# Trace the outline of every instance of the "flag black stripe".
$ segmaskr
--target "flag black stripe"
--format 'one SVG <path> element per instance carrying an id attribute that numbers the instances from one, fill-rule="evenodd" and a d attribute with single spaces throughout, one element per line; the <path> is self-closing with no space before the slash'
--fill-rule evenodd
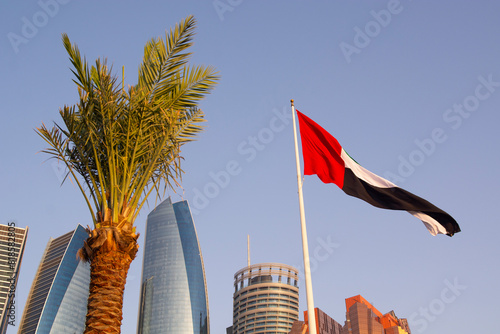
<path id="1" fill-rule="evenodd" d="M 446 229 L 447 235 L 451 236 L 455 233 L 460 232 L 459 224 L 448 214 L 426 200 L 415 195 L 399 187 L 389 188 L 382 188 L 374 186 L 358 178 L 350 168 L 345 168 L 344 183 L 342 190 L 348 195 L 359 198 L 367 202 L 376 207 L 385 209 L 409 211 L 414 211 L 423 213 L 431 217 Z"/>

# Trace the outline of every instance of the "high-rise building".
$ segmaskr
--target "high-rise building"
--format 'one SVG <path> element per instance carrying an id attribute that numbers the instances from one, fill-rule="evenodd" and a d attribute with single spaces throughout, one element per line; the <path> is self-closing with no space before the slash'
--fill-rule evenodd
<path id="1" fill-rule="evenodd" d="M 192 216 L 187 201 L 181 201 L 173 204 L 169 197 L 155 208 L 147 217 L 142 274 L 142 283 L 139 309 L 138 334 L 155 334 L 166 333 L 171 334 L 184 333 L 209 334 L 209 315 L 208 298 L 203 260 Z"/>
<path id="2" fill-rule="evenodd" d="M 23 314 L 18 332 L 24 334 L 80 333 L 84 331 L 90 280 L 90 264 L 78 260 L 77 251 L 83 246 L 84 240 L 88 239 L 88 232 L 79 224 L 76 229 L 48 242 L 30 290 Z"/>
<path id="3" fill-rule="evenodd" d="M 0 225 L 0 334 L 4 334 L 10 322 L 12 325 L 15 320 L 15 294 L 18 277 L 27 237 L 28 231 L 28 227 L 24 228 L 15 227 L 15 222 L 9 222 L 8 225 Z"/>
<path id="4" fill-rule="evenodd" d="M 232 334 L 260 333 L 289 333 L 294 322 L 298 320 L 299 306 L 298 270 L 290 266 L 276 263 L 262 263 L 245 267 L 234 274 L 233 317 Z"/>
<path id="5" fill-rule="evenodd" d="M 405 334 L 410 333 L 406 319 L 398 319 L 393 311 L 383 314 L 374 307 L 360 295 L 357 295 L 346 299 L 346 321 L 341 334 Z"/>

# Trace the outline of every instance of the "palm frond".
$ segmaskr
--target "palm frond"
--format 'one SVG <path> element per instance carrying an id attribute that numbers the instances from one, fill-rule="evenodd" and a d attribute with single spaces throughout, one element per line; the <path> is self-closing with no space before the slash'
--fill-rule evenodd
<path id="1" fill-rule="evenodd" d="M 144 52 L 143 62 L 140 66 L 139 71 L 139 78 L 137 87 L 149 98 L 154 95 L 158 96 L 157 88 L 162 85 L 169 82 L 176 74 L 188 61 L 191 53 L 182 53 L 191 46 L 196 22 L 193 16 L 189 16 L 184 21 L 177 25 L 165 36 L 165 40 L 159 39 L 152 39 L 145 45 Z"/>
<path id="2" fill-rule="evenodd" d="M 195 139 L 203 129 L 204 114 L 198 107 L 199 102 L 214 88 L 219 78 L 214 68 L 210 66 L 187 66 L 190 54 L 187 50 L 192 44 L 195 26 L 195 19 L 190 16 L 170 30 L 163 39 L 152 39 L 145 45 L 143 61 L 139 68 L 138 83 L 127 90 L 123 89 L 122 84 L 103 60 L 99 59 L 91 66 L 81 57 L 78 47 L 72 44 L 67 35 L 63 35 L 63 44 L 69 56 L 79 93 L 79 102 L 73 106 L 61 108 L 60 113 L 64 125 L 55 124 L 51 130 L 43 125 L 36 130 L 50 147 L 42 151 L 63 162 L 68 167 L 69 173 L 76 181 L 86 200 L 96 226 L 110 225 L 120 227 L 126 222 L 133 223 L 149 195 L 162 189 L 178 186 L 183 172 L 181 167 L 182 157 L 180 151 L 182 145 Z"/>

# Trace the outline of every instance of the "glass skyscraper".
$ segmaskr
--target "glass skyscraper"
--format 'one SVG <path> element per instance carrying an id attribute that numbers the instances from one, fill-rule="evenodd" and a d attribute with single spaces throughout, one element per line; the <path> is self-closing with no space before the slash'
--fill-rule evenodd
<path id="1" fill-rule="evenodd" d="M 50 239 L 44 253 L 29 294 L 22 317 L 18 333 L 26 334 L 83 333 L 85 325 L 90 279 L 90 264 L 77 260 L 77 251 L 82 247 L 84 242 L 89 237 L 86 231 L 80 224 L 76 229 L 55 239 Z"/>
<path id="2" fill-rule="evenodd" d="M 10 322 L 12 325 L 16 318 L 15 297 L 16 286 L 20 267 L 28 233 L 28 228 L 21 228 L 15 227 L 15 222 L 9 222 L 8 225 L 0 225 L 0 333 L 4 334 Z"/>
<path id="3" fill-rule="evenodd" d="M 209 321 L 208 300 L 205 275 L 202 256 L 193 220 L 187 201 L 181 201 L 173 204 L 169 197 L 155 208 L 148 216 L 146 226 L 140 305 L 139 309 L 138 334 L 158 334 L 162 333 L 175 334 L 182 333 L 209 334 Z"/>

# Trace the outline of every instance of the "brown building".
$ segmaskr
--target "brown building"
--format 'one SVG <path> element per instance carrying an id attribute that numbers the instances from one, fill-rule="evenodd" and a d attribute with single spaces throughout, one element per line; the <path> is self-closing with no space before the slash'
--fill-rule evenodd
<path id="1" fill-rule="evenodd" d="M 298 320 L 294 322 L 290 331 L 289 334 L 303 334 L 308 333 L 307 326 L 304 321 L 302 321 Z"/>
<path id="2" fill-rule="evenodd" d="M 411 334 L 406 319 L 398 319 L 393 311 L 383 314 L 374 307 L 360 295 L 357 295 L 346 299 L 346 321 L 341 334 Z"/>
<path id="3" fill-rule="evenodd" d="M 359 295 L 346 299 L 346 319 L 344 327 L 318 308 L 315 308 L 315 313 L 317 328 L 317 334 L 411 334 L 407 320 L 398 318 L 393 311 L 383 314 L 374 307 L 368 301 Z M 295 321 L 289 334 L 309 334 L 308 323 L 308 312 L 304 311 L 304 321 Z"/>
<path id="4" fill-rule="evenodd" d="M 329 316 L 321 310 L 319 308 L 315 308 L 315 314 L 317 330 L 318 334 L 341 334 L 342 329 L 342 325 Z M 304 334 L 309 333 L 308 327 L 308 312 L 304 310 L 304 317 L 305 321 L 295 321 L 289 334 Z"/>
<path id="5" fill-rule="evenodd" d="M 399 324 L 401 328 L 405 330 L 408 334 L 411 334 L 411 329 L 410 331 L 409 325 L 407 319 L 403 318 L 399 319 L 398 320 Z"/>

